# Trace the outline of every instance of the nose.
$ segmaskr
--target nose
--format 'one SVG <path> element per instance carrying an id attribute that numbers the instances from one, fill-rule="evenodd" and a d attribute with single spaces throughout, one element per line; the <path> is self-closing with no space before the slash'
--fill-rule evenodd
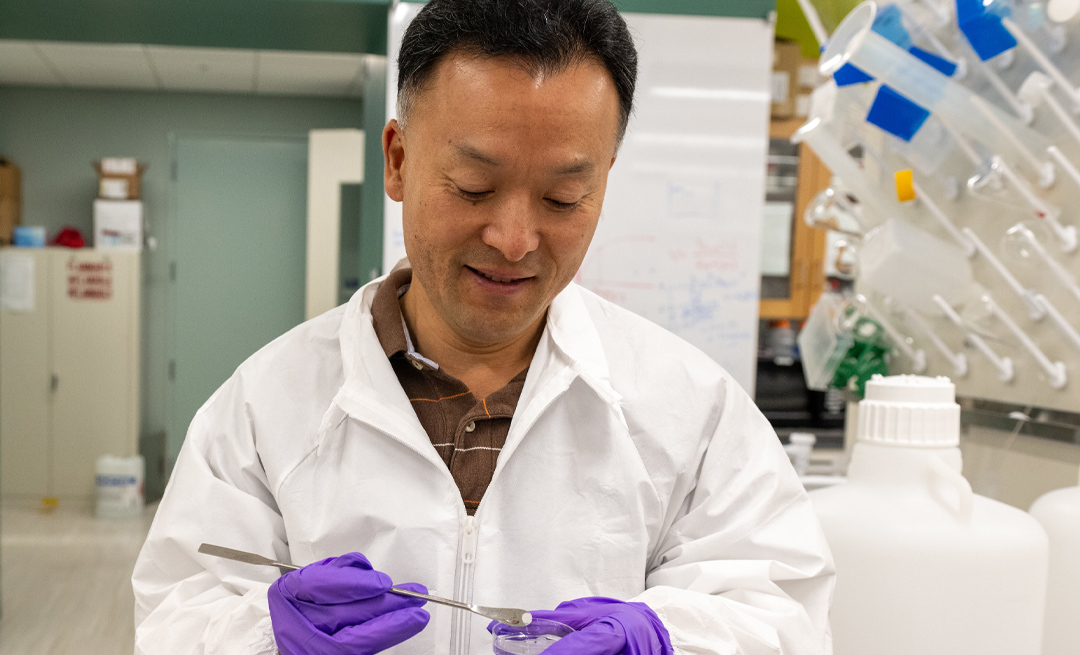
<path id="1" fill-rule="evenodd" d="M 520 261 L 529 253 L 537 249 L 539 245 L 538 218 L 536 210 L 530 199 L 509 199 L 494 211 L 492 220 L 484 227 L 481 234 L 484 243 L 500 251 L 507 261 L 514 262 Z"/>

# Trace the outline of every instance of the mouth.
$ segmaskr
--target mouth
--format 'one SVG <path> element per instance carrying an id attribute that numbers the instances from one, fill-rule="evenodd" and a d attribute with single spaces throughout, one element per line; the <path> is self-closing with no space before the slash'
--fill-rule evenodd
<path id="1" fill-rule="evenodd" d="M 506 277 L 497 275 L 468 266 L 466 266 L 470 271 L 479 277 L 491 281 L 502 284 L 515 284 L 529 279 L 529 277 Z"/>

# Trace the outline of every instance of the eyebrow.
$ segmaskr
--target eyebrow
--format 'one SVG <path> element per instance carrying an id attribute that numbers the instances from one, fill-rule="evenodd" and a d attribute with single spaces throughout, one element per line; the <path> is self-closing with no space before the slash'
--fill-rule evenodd
<path id="1" fill-rule="evenodd" d="M 488 155 L 471 145 L 463 143 L 455 143 L 453 147 L 459 158 L 471 160 L 492 167 L 498 167 L 502 163 L 497 159 Z M 560 166 L 553 171 L 557 175 L 571 175 L 591 172 L 596 167 L 593 163 L 585 158 L 571 163 Z"/>
<path id="2" fill-rule="evenodd" d="M 458 143 L 453 146 L 460 158 L 472 160 L 490 166 L 499 166 L 500 162 L 468 144 L 462 144 Z"/>

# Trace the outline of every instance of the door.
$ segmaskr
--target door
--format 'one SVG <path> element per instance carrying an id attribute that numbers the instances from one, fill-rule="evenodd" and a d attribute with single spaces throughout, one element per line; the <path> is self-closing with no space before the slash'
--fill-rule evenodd
<path id="1" fill-rule="evenodd" d="M 40 498 L 49 494 L 49 413 L 51 405 L 51 374 L 49 363 L 48 250 L 5 248 L 0 256 L 0 284 L 4 285 L 4 302 L 0 304 L 0 475 L 2 495 Z M 15 294 L 19 302 L 12 303 L 7 296 Z"/>
<path id="2" fill-rule="evenodd" d="M 54 496 L 92 498 L 95 492 L 94 473 L 97 458 L 106 454 L 127 457 L 137 455 L 139 346 L 140 253 L 50 249 L 50 310 L 52 386 L 53 390 L 50 465 L 50 487 Z"/>
<path id="3" fill-rule="evenodd" d="M 307 138 L 178 137 L 174 143 L 173 200 L 170 278 L 171 282 L 170 405 L 168 416 L 168 448 L 170 461 L 174 461 L 194 413 L 249 355 L 304 320 L 305 292 Z"/>

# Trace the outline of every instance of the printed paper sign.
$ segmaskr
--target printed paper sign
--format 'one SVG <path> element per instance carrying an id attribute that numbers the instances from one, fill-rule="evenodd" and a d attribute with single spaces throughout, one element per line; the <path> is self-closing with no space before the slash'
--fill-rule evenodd
<path id="1" fill-rule="evenodd" d="M 79 261 L 74 258 L 68 260 L 67 271 L 67 290 L 69 298 L 83 300 L 108 300 L 112 298 L 113 290 L 113 267 L 111 261 L 107 260 L 96 261 L 88 260 Z"/>

